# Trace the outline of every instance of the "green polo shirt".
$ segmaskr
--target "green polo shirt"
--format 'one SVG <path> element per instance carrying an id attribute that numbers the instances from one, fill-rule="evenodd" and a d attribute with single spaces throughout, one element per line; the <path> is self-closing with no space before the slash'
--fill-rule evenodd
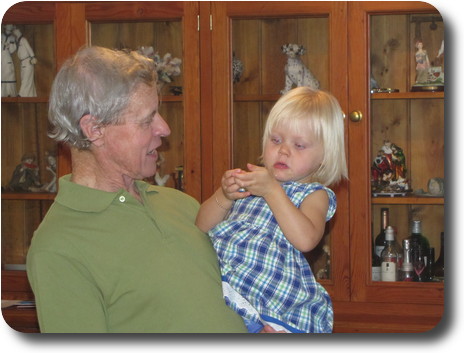
<path id="1" fill-rule="evenodd" d="M 143 205 L 124 190 L 112 193 L 89 188 L 73 183 L 68 175 L 60 178 L 58 195 L 42 223 L 34 234 L 27 258 L 27 274 L 35 295 L 40 328 L 42 332 L 153 332 L 157 333 L 236 332 L 247 332 L 242 319 L 226 306 L 223 299 L 217 257 L 208 237 L 193 224 L 199 207 L 198 201 L 174 189 L 154 186 L 140 181 L 136 184 L 143 199 Z"/>

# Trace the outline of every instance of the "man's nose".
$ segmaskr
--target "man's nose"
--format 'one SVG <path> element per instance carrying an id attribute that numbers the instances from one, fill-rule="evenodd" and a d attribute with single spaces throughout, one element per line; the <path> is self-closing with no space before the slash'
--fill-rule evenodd
<path id="1" fill-rule="evenodd" d="M 171 133 L 171 131 L 167 123 L 164 119 L 160 114 L 157 114 L 154 120 L 154 135 L 157 135 L 163 137 L 169 136 Z"/>

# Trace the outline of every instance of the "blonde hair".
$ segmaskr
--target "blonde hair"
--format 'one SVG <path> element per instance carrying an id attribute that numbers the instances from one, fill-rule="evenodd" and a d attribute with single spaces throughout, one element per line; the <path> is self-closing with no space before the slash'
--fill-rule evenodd
<path id="1" fill-rule="evenodd" d="M 330 93 L 320 90 L 314 90 L 308 87 L 299 87 L 289 91 L 278 100 L 271 110 L 265 126 L 263 137 L 263 151 L 266 144 L 270 139 L 271 133 L 273 129 L 280 126 L 284 126 L 296 131 L 306 131 L 302 129 L 308 128 L 313 132 L 315 136 L 323 145 L 324 154 L 322 163 L 318 170 L 311 175 L 311 182 L 318 182 L 326 186 L 340 182 L 343 178 L 347 178 L 347 169 L 344 142 L 344 116 L 340 106 L 336 98 Z"/>

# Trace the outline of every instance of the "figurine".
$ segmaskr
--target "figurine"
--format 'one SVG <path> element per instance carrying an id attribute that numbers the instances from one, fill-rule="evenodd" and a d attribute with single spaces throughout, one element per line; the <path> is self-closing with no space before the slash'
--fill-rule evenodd
<path id="1" fill-rule="evenodd" d="M 11 179 L 8 185 L 8 190 L 18 192 L 37 192 L 41 191 L 41 184 L 39 178 L 39 170 L 38 166 L 35 161 L 36 157 L 31 154 L 26 154 L 22 157 L 20 165 L 16 166 Z"/>
<path id="2" fill-rule="evenodd" d="M 34 81 L 34 66 L 37 62 L 34 52 L 29 43 L 27 39 L 23 37 L 21 32 L 17 27 L 13 31 L 14 36 L 16 37 L 17 47 L 17 54 L 21 64 L 21 84 L 19 92 L 19 97 L 37 97 L 36 89 Z"/>
<path id="3" fill-rule="evenodd" d="M 435 58 L 442 60 L 440 61 L 444 61 L 444 40 L 442 40 L 440 48 L 437 54 L 437 57 Z"/>
<path id="4" fill-rule="evenodd" d="M 52 179 L 48 183 L 43 186 L 43 191 L 48 192 L 55 192 L 57 191 L 56 184 L 56 158 L 54 154 L 55 153 L 50 152 L 49 154 L 47 151 L 46 156 L 48 162 L 48 166 L 45 168 L 52 173 Z"/>
<path id="5" fill-rule="evenodd" d="M 428 78 L 429 74 L 430 64 L 427 52 L 423 47 L 423 43 L 421 40 L 417 40 L 415 46 L 417 50 L 415 54 L 416 66 L 416 83 L 421 84 L 425 84 L 428 82 Z"/>
<path id="6" fill-rule="evenodd" d="M 391 144 L 391 148 L 392 154 L 391 156 L 394 169 L 394 172 L 395 180 L 404 180 L 406 177 L 406 173 L 405 158 L 403 150 L 395 144 Z"/>
<path id="7" fill-rule="evenodd" d="M 162 186 L 164 186 L 167 182 L 170 177 L 170 175 L 168 174 L 161 176 L 159 172 L 160 171 L 162 166 L 165 162 L 165 159 L 163 154 L 159 152 L 158 161 L 156 162 L 157 166 L 157 171 L 154 178 L 157 185 Z"/>
<path id="8" fill-rule="evenodd" d="M 326 261 L 325 266 L 319 270 L 316 274 L 316 278 L 319 280 L 320 279 L 329 279 L 330 277 L 330 248 L 328 245 L 324 245 L 322 248 L 323 251 L 325 255 Z"/>
<path id="9" fill-rule="evenodd" d="M 14 26 L 10 24 L 4 25 L 4 32 L 1 33 L 2 48 L 1 61 L 1 97 L 17 97 L 16 86 L 16 77 L 14 63 L 11 55 L 17 50 L 16 39 L 12 33 Z"/>
<path id="10" fill-rule="evenodd" d="M 371 93 L 373 93 L 380 89 L 380 88 L 376 80 L 372 74 L 371 72 L 370 79 L 370 89 Z"/>
<path id="11" fill-rule="evenodd" d="M 173 94 L 173 95 L 178 96 L 182 95 L 183 91 L 182 86 L 171 86 L 169 91 Z"/>
<path id="12" fill-rule="evenodd" d="M 408 182 L 406 176 L 406 162 L 403 150 L 397 145 L 386 140 L 374 159 L 371 169 L 371 177 L 372 187 L 374 194 L 380 193 L 387 194 L 404 193 L 409 190 Z"/>
<path id="13" fill-rule="evenodd" d="M 438 51 L 437 55 L 435 59 L 432 63 L 429 74 L 429 83 L 435 85 L 444 85 L 445 78 L 444 77 L 444 40 L 442 40 L 440 49 Z"/>
<path id="14" fill-rule="evenodd" d="M 148 47 L 141 46 L 138 50 L 139 53 L 153 60 L 156 64 L 157 68 L 157 72 L 159 80 L 158 85 L 160 90 L 165 83 L 171 83 L 172 81 L 171 77 L 179 76 L 181 72 L 180 67 L 182 61 L 178 58 L 173 58 L 169 52 L 165 54 L 162 59 L 159 54 L 155 52 L 154 48 L 152 46 Z"/>
<path id="15" fill-rule="evenodd" d="M 431 178 L 428 182 L 428 193 L 433 196 L 438 197 L 443 197 L 445 192 L 444 191 L 444 178 L 434 177 L 436 178 Z"/>
<path id="16" fill-rule="evenodd" d="M 232 63 L 233 83 L 238 83 L 240 80 L 243 72 L 243 68 L 244 68 L 243 64 L 240 60 L 236 58 L 235 53 L 234 51 L 233 54 Z"/>
<path id="17" fill-rule="evenodd" d="M 287 63 L 285 66 L 285 88 L 280 92 L 283 94 L 287 92 L 291 89 L 293 85 L 300 86 L 307 86 L 314 89 L 319 89 L 319 82 L 314 76 L 309 69 L 305 66 L 300 58 L 300 56 L 304 54 L 306 50 L 302 45 L 292 44 L 286 44 L 282 46 L 282 52 L 287 55 Z"/>
<path id="18" fill-rule="evenodd" d="M 423 188 L 414 190 L 414 194 L 419 196 L 438 197 L 444 197 L 445 192 L 444 189 L 444 178 L 436 177 L 429 179 L 427 185 L 427 191 L 426 193 Z"/>

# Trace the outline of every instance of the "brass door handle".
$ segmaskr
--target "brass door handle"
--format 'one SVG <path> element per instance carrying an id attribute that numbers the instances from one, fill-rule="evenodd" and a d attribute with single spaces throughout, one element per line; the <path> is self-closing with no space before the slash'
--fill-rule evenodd
<path id="1" fill-rule="evenodd" d="M 354 122 L 358 122 L 362 120 L 363 116 L 362 112 L 355 110 L 357 111 L 352 111 L 349 115 L 351 121 Z"/>

